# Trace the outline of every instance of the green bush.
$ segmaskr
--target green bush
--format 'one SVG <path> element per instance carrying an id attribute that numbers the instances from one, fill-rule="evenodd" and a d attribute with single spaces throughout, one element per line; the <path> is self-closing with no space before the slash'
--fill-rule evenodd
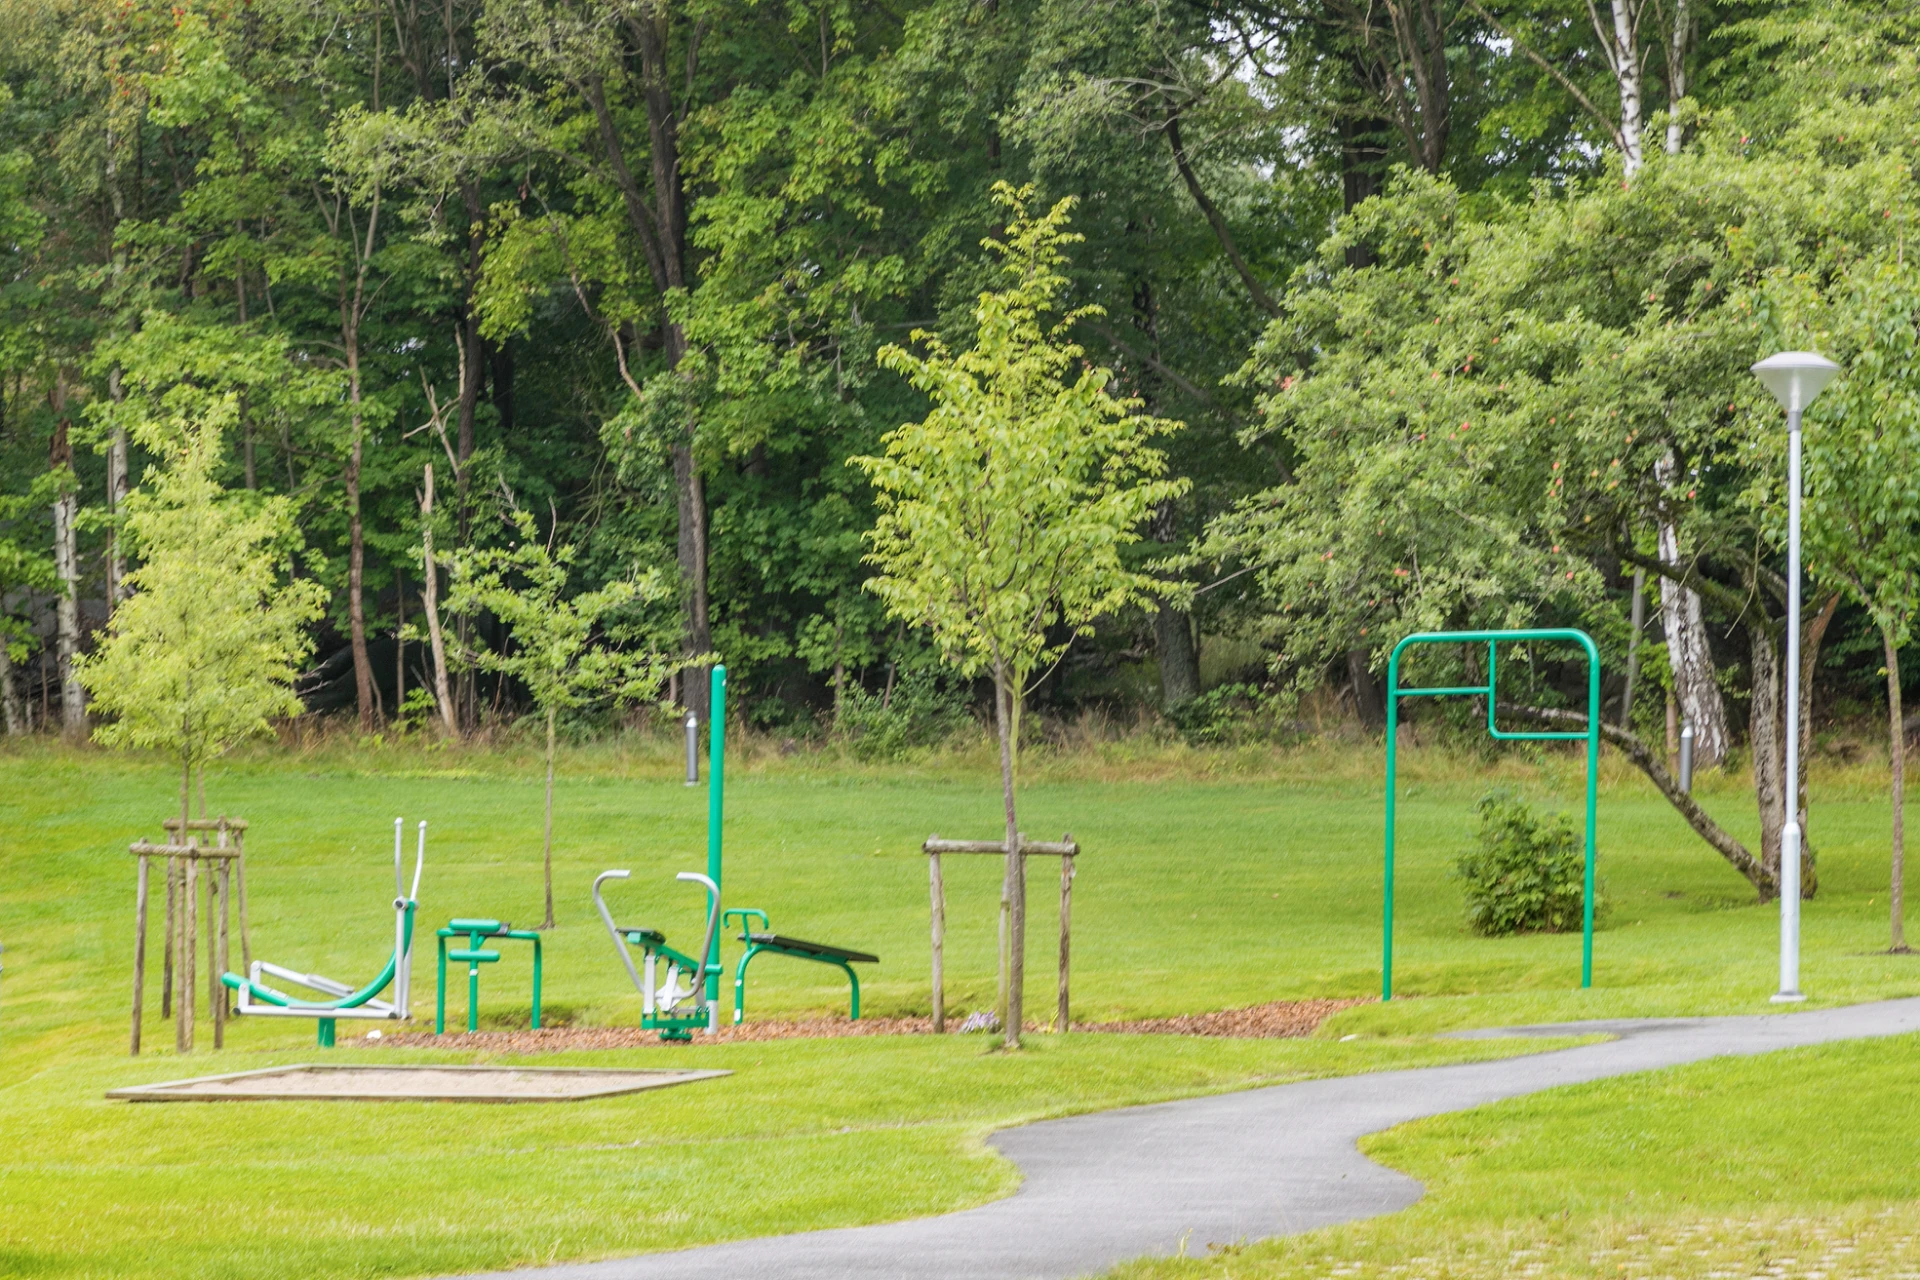
<path id="1" fill-rule="evenodd" d="M 901 673 L 889 696 L 869 692 L 854 684 L 845 690 L 842 698 L 839 731 L 846 737 L 855 756 L 864 761 L 899 760 L 914 751 L 943 741 L 969 722 L 963 689 L 930 671 L 910 670 Z"/>
<path id="2" fill-rule="evenodd" d="M 1467 924 L 1474 932 L 1491 937 L 1526 932 L 1567 932 L 1582 928 L 1584 855 L 1569 819 L 1564 814 L 1540 815 L 1520 796 L 1506 791 L 1491 791 L 1478 802 L 1479 821 L 1475 846 L 1459 855 L 1455 869 L 1465 888 Z"/>

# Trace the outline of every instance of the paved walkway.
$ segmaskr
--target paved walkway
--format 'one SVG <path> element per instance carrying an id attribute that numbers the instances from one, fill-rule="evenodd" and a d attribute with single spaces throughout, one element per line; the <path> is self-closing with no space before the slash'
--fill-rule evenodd
<path id="1" fill-rule="evenodd" d="M 1610 1042 L 1501 1061 L 1326 1079 L 1042 1122 L 996 1134 L 991 1143 L 1020 1167 L 1025 1180 L 1014 1196 L 939 1218 L 749 1240 L 665 1254 L 510 1273 L 552 1280 L 1050 1280 L 1094 1274 L 1127 1259 L 1290 1233 L 1396 1211 L 1421 1197 L 1420 1183 L 1362 1158 L 1355 1144 L 1364 1135 L 1416 1119 L 1560 1086 L 1735 1054 L 1752 1054 L 1837 1040 L 1920 1032 L 1920 998 L 1772 1016 L 1577 1023 L 1479 1034 L 1615 1034 Z"/>

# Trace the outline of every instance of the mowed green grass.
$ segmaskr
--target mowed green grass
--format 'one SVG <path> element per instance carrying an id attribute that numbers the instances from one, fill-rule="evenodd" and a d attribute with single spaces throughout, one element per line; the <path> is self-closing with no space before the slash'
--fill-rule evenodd
<path id="1" fill-rule="evenodd" d="M 1116 1270 L 1114 1280 L 1319 1280 L 1327 1276 L 1374 1280 L 1500 1280 L 1518 1276 L 1598 1280 L 1698 1280 L 1758 1276 L 1837 1280 L 1885 1280 L 1920 1271 L 1920 1037 L 1898 1037 L 1717 1061 L 1557 1090 L 1396 1128 L 1361 1143 L 1369 1155 L 1426 1183 L 1427 1197 L 1403 1213 L 1296 1237 L 1213 1251 L 1213 1256 L 1133 1264 Z"/>
<path id="2" fill-rule="evenodd" d="M 1249 1043 L 1071 1034 L 1008 1058 L 979 1037 L 785 1042 L 565 1055 L 565 1062 L 721 1066 L 737 1075 L 679 1089 L 565 1106 L 265 1104 L 155 1108 L 103 1101 L 113 1085 L 313 1058 L 309 1023 L 267 1020 L 234 1023 L 226 1053 L 173 1058 L 170 1027 L 148 1016 L 148 1057 L 125 1059 L 133 884 L 127 841 L 153 836 L 178 799 L 164 764 L 32 746 L 0 757 L 0 1134 L 0 1275 L 410 1275 L 599 1255 L 935 1212 L 1004 1194 L 1016 1177 L 980 1140 L 1021 1119 L 1295 1078 L 1518 1052 L 1523 1044 L 1432 1040 L 1437 1027 L 1618 1013 L 1758 1010 L 1772 989 L 1776 919 L 1646 788 L 1612 771 L 1602 792 L 1601 849 L 1614 908 L 1597 944 L 1596 990 L 1578 993 L 1578 938 L 1477 939 L 1465 934 L 1448 868 L 1487 780 L 1461 761 L 1416 755 L 1404 772 L 1398 990 L 1427 997 L 1350 1010 L 1311 1041 Z M 1086 849 L 1074 893 L 1075 1021 L 1191 1012 L 1308 995 L 1366 995 L 1377 989 L 1380 795 L 1372 753 L 1037 759 L 1023 799 L 1023 827 L 1041 837 L 1071 831 Z M 390 945 L 393 818 L 430 823 L 422 924 L 468 914 L 539 920 L 539 770 L 525 755 L 404 748 L 258 752 L 210 779 L 210 808 L 247 816 L 255 952 L 352 981 L 377 969 Z M 727 903 L 768 909 L 777 929 L 882 955 L 863 976 L 869 1013 L 924 1012 L 928 1003 L 925 835 L 992 837 L 1000 807 L 988 762 L 963 754 L 912 767 L 866 768 L 799 757 L 743 762 L 728 779 Z M 672 873 L 705 868 L 705 789 L 682 787 L 667 751 L 646 745 L 570 753 L 559 781 L 555 858 L 559 924 L 547 942 L 549 1017 L 631 1025 L 639 1007 L 587 898 L 598 870 L 631 867 L 635 879 L 612 890 L 618 916 L 693 942 L 702 898 Z M 1920 963 L 1884 955 L 1884 803 L 1865 774 L 1826 779 L 1814 794 L 1824 889 L 1807 913 L 1806 988 L 1822 1001 L 1920 991 Z M 993 859 L 949 859 L 949 1008 L 990 1005 L 998 870 Z M 825 1012 L 845 1000 L 834 971 L 769 957 L 756 961 L 748 1017 Z M 1055 871 L 1044 862 L 1033 873 L 1030 1016 L 1051 1013 Z M 1566 759 L 1537 755 L 1490 771 L 1540 798 L 1573 799 L 1579 772 Z M 527 959 L 513 949 L 483 977 L 487 1021 L 525 1020 Z M 1751 835 L 1750 798 L 1728 780 L 1709 784 L 1707 802 L 1732 828 Z M 336 1059 L 425 1061 L 423 1053 L 363 1048 Z M 421 962 L 415 1007 L 431 1016 L 431 967 Z"/>

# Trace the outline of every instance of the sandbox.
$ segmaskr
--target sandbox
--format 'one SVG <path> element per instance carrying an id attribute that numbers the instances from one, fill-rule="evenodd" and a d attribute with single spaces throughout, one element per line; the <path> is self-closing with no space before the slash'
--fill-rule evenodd
<path id="1" fill-rule="evenodd" d="M 574 1101 L 628 1094 L 732 1074 L 724 1070 L 649 1070 L 606 1068 L 534 1068 L 513 1066 L 299 1064 L 113 1089 L 104 1096 L 110 1099 L 140 1102 L 198 1102 L 274 1100 L 431 1101 L 505 1103 Z"/>

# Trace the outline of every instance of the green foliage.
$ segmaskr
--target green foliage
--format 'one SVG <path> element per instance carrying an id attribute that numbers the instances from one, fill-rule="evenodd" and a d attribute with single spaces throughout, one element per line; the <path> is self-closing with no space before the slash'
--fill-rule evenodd
<path id="1" fill-rule="evenodd" d="M 1170 718 L 1188 743 L 1197 746 L 1235 745 L 1253 741 L 1270 740 L 1277 736 L 1279 701 L 1269 692 L 1249 683 L 1235 682 L 1217 686 L 1204 692 L 1171 711 Z"/>
<path id="2" fill-rule="evenodd" d="M 1454 868 L 1464 890 L 1467 926 L 1485 936 L 1504 936 L 1517 933 L 1578 931 L 1583 925 L 1584 854 L 1570 821 L 1565 814 L 1540 816 L 1525 799 L 1510 791 L 1498 790 L 1485 794 L 1477 804 L 1478 822 L 1475 845 L 1459 855 Z"/>
<path id="3" fill-rule="evenodd" d="M 298 543 L 290 500 L 224 493 L 212 478 L 224 427 L 231 424 L 235 410 L 230 400 L 203 419 L 175 423 L 174 438 L 182 441 L 165 468 L 153 470 L 126 506 L 125 534 L 142 562 L 127 578 L 132 593 L 114 612 L 106 637 L 94 653 L 77 658 L 80 677 L 98 709 L 113 717 L 96 728 L 94 737 L 109 745 L 169 750 L 181 761 L 183 797 L 192 771 L 249 737 L 267 732 L 272 720 L 301 711 L 291 686 L 313 645 L 307 626 L 319 615 L 324 593 L 311 579 L 287 579 Z"/>
<path id="4" fill-rule="evenodd" d="M 971 723 L 962 690 L 930 670 L 912 669 L 902 671 L 891 690 L 874 694 L 855 684 L 842 693 L 838 729 L 848 740 L 854 756 L 864 761 L 892 761 L 906 758 L 918 750 L 940 743 Z"/>
<path id="5" fill-rule="evenodd" d="M 665 680 L 668 660 L 652 650 L 616 647 L 635 635 L 630 619 L 623 625 L 622 613 L 667 593 L 657 575 L 610 582 L 599 589 L 568 595 L 571 572 L 579 548 L 542 539 L 530 513 L 516 510 L 511 517 L 517 538 L 509 547 L 472 550 L 453 561 L 453 589 L 445 605 L 450 615 L 488 613 L 500 620 L 512 642 L 498 649 L 475 648 L 461 657 L 484 669 L 518 680 L 547 717 L 606 699 L 628 703 L 651 697 Z"/>
<path id="6" fill-rule="evenodd" d="M 1185 491 L 1185 481 L 1164 478 L 1165 461 L 1149 441 L 1180 426 L 1139 413 L 1140 401 L 1110 393 L 1111 371 L 1080 365 L 1083 349 L 1067 335 L 1074 321 L 1102 313 L 1095 307 L 1062 312 L 1064 247 L 1080 238 L 1066 230 L 1072 202 L 1065 199 L 1037 219 L 1027 211 L 1032 192 L 1000 184 L 995 193 L 1009 220 L 1005 240 L 986 242 L 1003 260 L 1003 289 L 982 294 L 975 312 L 977 335 L 973 347 L 956 355 L 935 334 L 915 333 L 929 350 L 923 358 L 896 346 L 882 349 L 881 363 L 906 375 L 933 403 L 927 418 L 887 433 L 884 455 L 853 458 L 875 486 L 880 510 L 867 559 L 881 571 L 868 585 L 898 618 L 927 628 L 946 659 L 967 676 L 990 670 L 1018 699 L 1033 671 L 1062 654 L 1068 636 L 1089 632 L 1094 619 L 1152 596 L 1157 582 L 1126 565 L 1121 555 L 1155 505 Z"/>

